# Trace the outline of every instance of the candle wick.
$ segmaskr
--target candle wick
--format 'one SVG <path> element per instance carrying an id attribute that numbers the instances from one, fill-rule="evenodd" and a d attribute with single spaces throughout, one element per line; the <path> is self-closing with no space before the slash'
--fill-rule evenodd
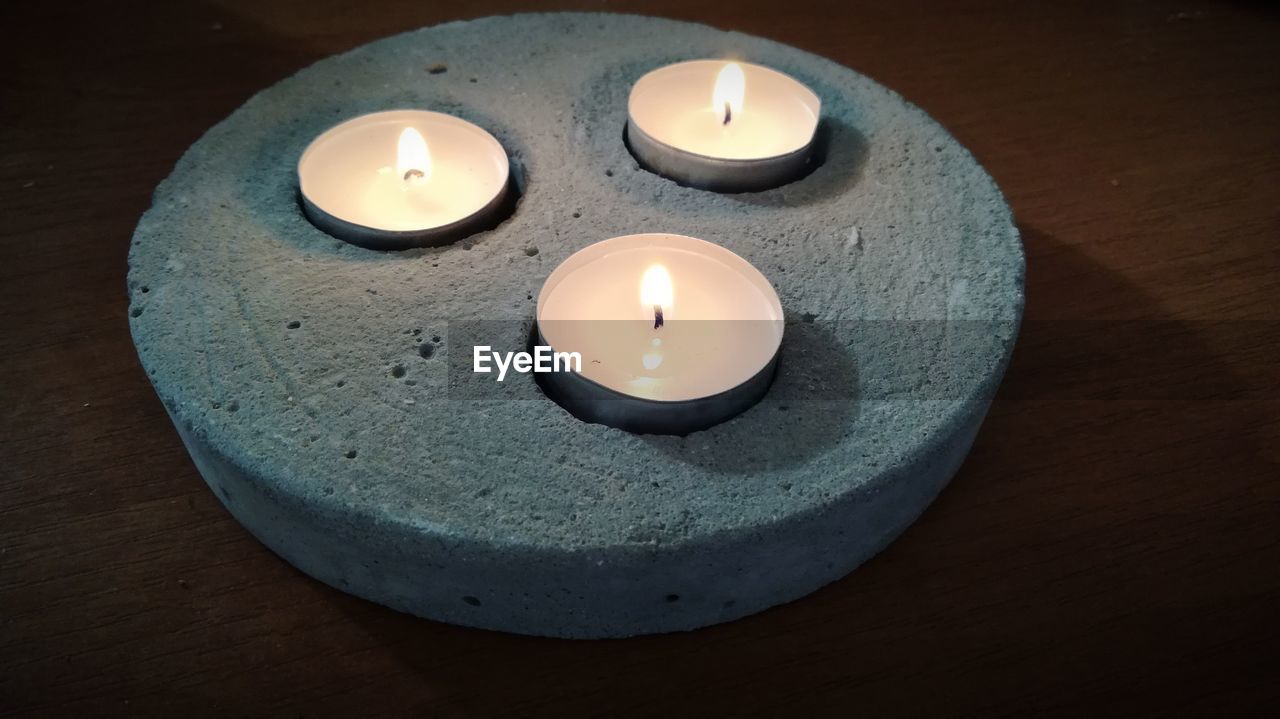
<path id="1" fill-rule="evenodd" d="M 407 182 L 411 177 L 415 177 L 419 179 L 425 178 L 425 173 L 421 170 L 414 168 L 415 169 L 410 169 L 405 172 L 402 179 Z"/>
<path id="2" fill-rule="evenodd" d="M 654 329 L 660 329 L 664 324 L 664 319 L 663 310 L 661 305 L 655 304 L 654 307 Z"/>
<path id="3" fill-rule="evenodd" d="M 730 103 L 726 100 L 724 107 L 724 114 L 723 125 L 728 125 L 732 118 L 732 112 Z"/>

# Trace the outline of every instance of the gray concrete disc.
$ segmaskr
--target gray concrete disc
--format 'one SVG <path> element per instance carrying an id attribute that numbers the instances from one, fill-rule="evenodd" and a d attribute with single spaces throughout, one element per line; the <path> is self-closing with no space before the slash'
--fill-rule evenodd
<path id="1" fill-rule="evenodd" d="M 688 629 L 741 617 L 802 596 L 850 572 L 907 527 L 953 475 L 968 449 L 1011 352 L 1022 307 L 1023 253 L 1009 211 L 992 179 L 943 128 L 890 90 L 830 61 L 763 39 L 667 20 L 607 14 L 543 14 L 457 22 L 399 35 L 323 60 L 256 96 L 189 148 L 139 224 L 129 259 L 132 330 L 140 358 L 202 474 L 230 511 L 261 541 L 303 571 L 337 588 L 407 612 L 456 624 L 560 637 L 610 637 Z M 527 338 L 538 287 L 557 263 L 593 241 L 638 232 L 677 232 L 719 243 L 749 260 L 774 282 L 789 319 L 777 381 L 763 402 L 732 421 L 684 438 L 639 436 L 579 421 L 540 394 L 529 374 L 499 384 L 468 372 L 474 338 L 516 350 Z M 415 106 L 457 114 L 490 130 L 508 148 L 525 193 L 511 218 L 496 229 L 450 246 L 393 253 L 366 250 L 332 239 L 304 220 L 296 196 L 295 163 L 308 141 L 332 124 L 367 111 Z M 640 169 L 623 144 L 627 94 L 634 79 L 661 64 L 698 57 L 737 57 L 777 68 L 805 82 L 823 98 L 823 165 L 801 181 L 759 194 L 724 195 L 686 188 Z"/>

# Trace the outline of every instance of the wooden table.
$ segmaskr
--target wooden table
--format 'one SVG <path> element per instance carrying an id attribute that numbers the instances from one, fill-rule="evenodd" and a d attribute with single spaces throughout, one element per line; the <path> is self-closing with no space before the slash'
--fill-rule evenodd
<path id="1" fill-rule="evenodd" d="M 537 2 L 213 0 L 201 3 L 6 3 L 0 11 L 0 155 L 3 469 L 0 475 L 0 712 L 44 714 L 393 715 L 662 714 L 674 709 L 771 714 L 806 709 L 890 715 L 1082 714 L 1099 708 L 1128 715 L 1233 712 L 1280 704 L 1280 372 L 1280 17 L 1261 3 L 1135 2 L 883 2 L 804 7 L 800 1 Z M 965 467 L 925 516 L 896 543 L 853 575 L 803 600 L 736 623 L 687 634 L 601 642 L 540 640 L 452 627 L 403 616 L 320 585 L 273 556 L 230 518 L 199 478 L 135 359 L 126 323 L 125 258 L 131 232 L 152 191 L 188 145 L 255 92 L 322 57 L 388 34 L 447 20 L 550 7 L 641 12 L 707 22 L 773 38 L 845 63 L 900 91 L 952 130 L 1001 183 L 1017 215 L 1028 252 L 1028 319 L 1007 382 Z"/>

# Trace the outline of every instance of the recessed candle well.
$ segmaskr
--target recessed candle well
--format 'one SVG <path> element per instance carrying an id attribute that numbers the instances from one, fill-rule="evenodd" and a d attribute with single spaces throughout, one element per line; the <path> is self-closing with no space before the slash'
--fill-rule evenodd
<path id="1" fill-rule="evenodd" d="M 644 168 L 689 186 L 720 192 L 760 191 L 791 182 L 805 174 L 813 160 L 813 144 L 821 113 L 821 99 L 802 83 L 778 71 L 751 63 L 717 60 L 697 60 L 670 65 L 651 71 L 634 84 L 628 100 L 627 142 L 633 154 Z"/>
<path id="2" fill-rule="evenodd" d="M 685 434 L 715 425 L 751 407 L 766 393 L 773 376 L 783 332 L 783 314 L 777 294 L 764 276 L 744 259 L 720 246 L 694 238 L 669 234 L 641 234 L 608 239 L 578 251 L 551 273 L 539 294 L 537 310 L 538 341 L 558 352 L 578 352 L 582 358 L 582 372 L 560 372 L 536 375 L 544 391 L 578 418 L 640 433 Z"/>
<path id="3" fill-rule="evenodd" d="M 388 250 L 447 244 L 500 223 L 510 195 L 510 164 L 505 150 L 491 134 L 478 126 L 448 114 L 419 110 L 395 110 L 364 115 L 339 124 L 318 136 L 300 156 L 297 171 L 302 208 L 312 224 L 334 236 L 365 248 Z"/>

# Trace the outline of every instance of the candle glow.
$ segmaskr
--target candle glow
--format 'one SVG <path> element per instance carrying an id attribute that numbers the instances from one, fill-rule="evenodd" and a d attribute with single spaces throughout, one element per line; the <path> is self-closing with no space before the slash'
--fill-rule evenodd
<path id="1" fill-rule="evenodd" d="M 414 184 L 423 183 L 431 179 L 432 165 L 429 149 L 425 139 L 419 131 L 412 127 L 407 127 L 399 135 L 397 149 L 396 174 L 407 183 Z"/>
<path id="2" fill-rule="evenodd" d="M 735 62 L 726 64 L 717 76 L 713 89 L 712 98 L 712 111 L 722 118 L 722 124 L 729 125 L 734 115 L 742 113 L 745 95 L 745 75 L 741 65 Z"/>
<path id="3" fill-rule="evenodd" d="M 673 288 L 670 274 L 662 264 L 656 264 L 649 267 L 643 275 L 641 283 L 641 304 L 645 307 L 652 307 L 654 315 L 654 329 L 658 329 L 663 326 L 665 319 L 665 311 L 670 309 L 673 304 Z"/>
<path id="4" fill-rule="evenodd" d="M 661 306 L 669 310 L 673 304 L 674 295 L 671 277 L 667 269 L 662 264 L 654 264 L 644 272 L 641 283 L 641 303 L 645 306 Z"/>

